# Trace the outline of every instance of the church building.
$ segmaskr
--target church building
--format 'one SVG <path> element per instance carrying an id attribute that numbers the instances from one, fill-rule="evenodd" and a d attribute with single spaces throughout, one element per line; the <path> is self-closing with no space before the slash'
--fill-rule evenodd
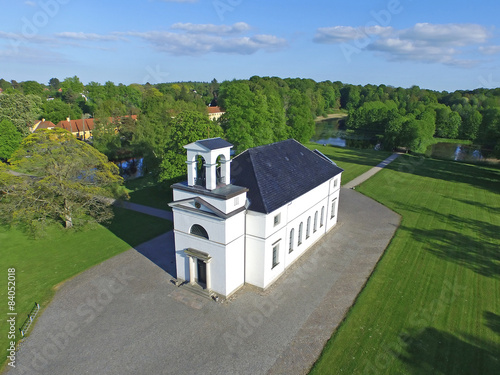
<path id="1" fill-rule="evenodd" d="M 199 285 L 209 293 L 227 297 L 247 283 L 265 289 L 281 276 L 288 267 L 337 223 L 337 217 L 342 169 L 319 151 L 312 151 L 293 139 L 248 149 L 232 159 L 229 152 L 233 146 L 221 137 L 196 141 L 183 147 L 187 150 L 187 181 L 173 185 L 173 201 L 170 205 L 173 211 L 177 280 Z"/>

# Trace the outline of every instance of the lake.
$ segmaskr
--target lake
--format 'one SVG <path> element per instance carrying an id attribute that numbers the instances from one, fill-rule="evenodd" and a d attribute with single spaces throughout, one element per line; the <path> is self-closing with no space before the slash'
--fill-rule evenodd
<path id="1" fill-rule="evenodd" d="M 480 161 L 484 159 L 482 153 L 481 155 L 480 146 L 474 145 L 465 145 L 458 143 L 446 143 L 440 142 L 435 144 L 428 147 L 426 151 L 426 156 L 442 159 L 450 160 L 463 161 Z"/>
<path id="2" fill-rule="evenodd" d="M 345 122 L 345 118 L 333 118 L 329 119 L 326 119 L 315 122 L 315 133 L 311 141 L 316 143 L 332 145 L 340 147 L 346 147 L 346 139 Z"/>

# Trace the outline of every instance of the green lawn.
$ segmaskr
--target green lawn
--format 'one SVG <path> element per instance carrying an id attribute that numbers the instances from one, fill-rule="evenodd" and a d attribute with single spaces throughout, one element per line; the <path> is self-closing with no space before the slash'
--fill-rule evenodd
<path id="1" fill-rule="evenodd" d="M 327 344 L 311 374 L 499 374 L 500 367 L 500 170 L 483 166 L 413 157 L 405 155 L 356 189 L 377 200 L 402 215 L 402 224 L 368 282 L 340 327 Z"/>
<path id="2" fill-rule="evenodd" d="M 7 268 L 16 268 L 16 296 L 17 328 L 21 326 L 35 301 L 45 307 L 54 294 L 54 287 L 62 282 L 103 261 L 134 246 L 144 242 L 170 230 L 174 227 L 171 222 L 150 216 L 119 208 L 115 208 L 115 217 L 109 225 L 103 226 L 97 225 L 93 228 L 79 231 L 67 231 L 56 226 L 49 227 L 42 239 L 33 240 L 28 238 L 25 234 L 15 229 L 0 229 L 0 256 L 2 260 L 2 268 L 4 284 L 0 291 L 0 313 L 2 317 L 0 325 L 0 347 L 6 349 L 8 345 L 7 335 L 8 327 L 5 319 L 7 311 Z M 5 356 L 1 356 L 0 367 L 5 360 Z M 21 335 L 17 329 L 17 338 Z"/>
<path id="3" fill-rule="evenodd" d="M 168 204 L 172 199 L 172 191 L 170 188 L 170 184 L 166 183 L 163 184 L 157 183 L 152 175 L 147 176 L 131 180 L 126 182 L 125 185 L 130 197 L 130 202 L 144 205 L 166 210 L 171 210 Z"/>
<path id="4" fill-rule="evenodd" d="M 329 146 L 325 146 L 313 143 L 304 144 L 311 150 L 317 149 L 331 159 L 340 167 L 344 169 L 342 176 L 342 184 L 345 184 L 378 164 L 392 154 L 391 152 L 381 151 L 376 151 L 372 149 L 354 149 Z"/>

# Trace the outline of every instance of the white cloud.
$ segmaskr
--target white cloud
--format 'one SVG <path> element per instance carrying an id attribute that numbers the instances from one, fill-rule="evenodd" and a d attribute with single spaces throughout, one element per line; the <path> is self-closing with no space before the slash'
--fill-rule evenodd
<path id="1" fill-rule="evenodd" d="M 259 35 L 240 37 L 227 37 L 216 35 L 179 33 L 152 31 L 150 32 L 130 32 L 126 35 L 138 37 L 145 40 L 152 44 L 158 50 L 178 55 L 199 55 L 213 52 L 218 53 L 226 53 L 247 55 L 257 52 L 258 50 L 273 51 L 283 48 L 286 44 L 285 40 L 272 35 Z"/>
<path id="2" fill-rule="evenodd" d="M 102 35 L 94 33 L 72 32 L 61 32 L 54 35 L 57 37 L 81 41 L 113 41 L 122 40 L 123 38 L 117 35 Z"/>
<path id="3" fill-rule="evenodd" d="M 482 54 L 487 55 L 491 55 L 500 54 L 500 46 L 496 45 L 492 45 L 488 46 L 483 46 L 479 47 L 479 50 Z"/>
<path id="4" fill-rule="evenodd" d="M 418 23 L 410 29 L 408 29 L 401 31 L 400 38 L 416 42 L 427 43 L 436 46 L 440 45 L 445 46 L 451 45 L 456 46 L 464 46 L 474 44 L 485 43 L 490 35 L 488 31 L 484 26 L 475 24 L 440 24 Z"/>
<path id="5" fill-rule="evenodd" d="M 219 35 L 228 35 L 241 34 L 250 30 L 250 26 L 244 22 L 239 22 L 232 25 L 225 25 L 203 24 L 181 23 L 177 23 L 171 26 L 171 29 L 184 31 L 188 33 L 210 34 Z"/>
<path id="6" fill-rule="evenodd" d="M 24 4 L 31 7 L 36 7 L 37 4 L 33 1 L 25 1 Z"/>
<path id="7" fill-rule="evenodd" d="M 366 49 L 377 53 L 391 61 L 417 61 L 431 63 L 439 63 L 456 66 L 469 67 L 478 64 L 477 60 L 464 59 L 459 56 L 466 51 L 466 47 L 477 47 L 477 45 L 486 43 L 491 36 L 487 28 L 481 25 L 473 24 L 440 24 L 417 23 L 412 28 L 397 30 L 390 27 L 373 26 L 365 28 L 358 27 L 340 26 L 325 28 L 319 28 L 314 39 L 315 43 L 330 44 L 343 44 L 344 50 L 346 42 L 352 46 L 351 50 L 360 51 Z M 480 47 L 483 53 L 496 51 L 495 48 Z"/>
<path id="8" fill-rule="evenodd" d="M 339 26 L 319 28 L 313 40 L 318 43 L 329 44 L 333 44 L 347 42 L 366 38 L 372 35 L 388 35 L 394 30 L 390 27 L 382 27 L 375 25 L 377 26 L 361 27 Z"/>

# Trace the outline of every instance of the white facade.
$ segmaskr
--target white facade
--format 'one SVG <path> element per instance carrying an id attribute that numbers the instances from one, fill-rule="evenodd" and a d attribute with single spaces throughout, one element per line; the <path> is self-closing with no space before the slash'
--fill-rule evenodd
<path id="1" fill-rule="evenodd" d="M 173 184 L 174 200 L 171 204 L 173 211 L 177 274 L 177 279 L 200 285 L 209 291 L 227 297 L 233 293 L 246 283 L 265 289 L 275 281 L 298 258 L 337 223 L 338 204 L 341 178 L 340 173 L 268 214 L 247 209 L 247 188 L 226 184 L 230 179 L 230 168 L 229 147 L 217 148 L 221 144 L 215 140 L 204 143 L 209 146 L 205 149 L 201 140 L 187 146 L 188 154 L 188 184 Z M 196 159 L 199 154 L 205 159 L 206 178 L 203 182 L 205 186 L 196 185 L 197 178 Z M 221 155 L 219 160 L 220 176 L 217 184 L 216 160 Z"/>

